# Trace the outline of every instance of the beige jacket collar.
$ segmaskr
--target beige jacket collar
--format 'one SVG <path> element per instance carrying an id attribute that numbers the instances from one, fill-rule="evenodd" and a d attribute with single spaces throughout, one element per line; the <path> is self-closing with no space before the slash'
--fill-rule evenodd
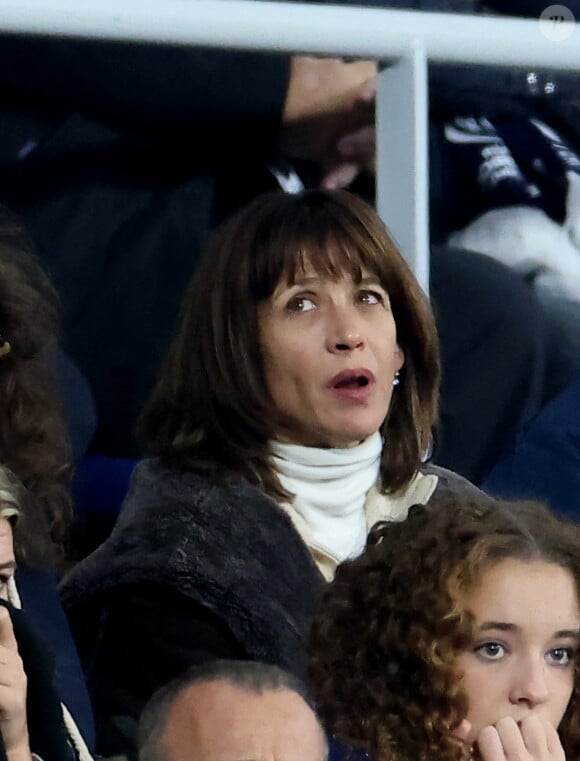
<path id="1" fill-rule="evenodd" d="M 409 484 L 394 494 L 388 495 L 382 494 L 376 486 L 372 487 L 367 496 L 365 503 L 365 509 L 367 528 L 367 534 L 378 521 L 404 521 L 410 507 L 414 504 L 427 504 L 437 486 L 439 476 L 417 472 Z M 327 581 L 331 581 L 334 576 L 339 560 L 318 546 L 314 542 L 311 531 L 302 516 L 295 511 L 290 503 L 284 503 L 280 506 L 290 517 L 295 528 L 303 539 L 320 571 Z"/>

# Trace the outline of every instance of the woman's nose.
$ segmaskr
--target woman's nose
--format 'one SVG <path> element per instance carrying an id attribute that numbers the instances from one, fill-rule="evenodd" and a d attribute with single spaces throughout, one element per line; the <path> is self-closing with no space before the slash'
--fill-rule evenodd
<path id="1" fill-rule="evenodd" d="M 354 307 L 346 306 L 338 306 L 331 309 L 328 318 L 327 337 L 328 347 L 331 352 L 344 352 L 351 351 L 364 346 L 363 330 L 360 317 Z"/>
<path id="2" fill-rule="evenodd" d="M 545 702 L 549 697 L 549 689 L 546 670 L 547 666 L 543 660 L 534 659 L 522 663 L 515 677 L 510 698 L 512 703 L 517 704 L 525 704 L 531 707 Z"/>

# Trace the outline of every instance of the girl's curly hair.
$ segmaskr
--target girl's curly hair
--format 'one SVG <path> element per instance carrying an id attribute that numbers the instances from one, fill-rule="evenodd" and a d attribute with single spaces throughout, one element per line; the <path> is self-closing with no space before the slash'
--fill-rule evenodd
<path id="1" fill-rule="evenodd" d="M 62 555 L 62 542 L 72 514 L 70 490 L 71 462 L 69 439 L 57 386 L 56 357 L 58 326 L 57 296 L 47 277 L 30 252 L 30 245 L 19 222 L 5 209 L 0 206 L 0 335 L 11 347 L 0 359 L 0 462 L 11 470 L 23 484 L 27 493 L 26 503 L 15 536 L 15 549 L 18 560 L 37 566 L 57 564 Z"/>
<path id="2" fill-rule="evenodd" d="M 377 761 L 464 761 L 471 756 L 467 745 L 454 737 L 453 730 L 467 716 L 468 698 L 462 688 L 456 658 L 472 641 L 472 619 L 455 601 L 475 586 L 485 570 L 507 558 L 555 563 L 571 572 L 580 598 L 580 526 L 558 519 L 541 505 L 531 502 L 495 502 L 482 495 L 481 500 L 450 497 L 434 506 L 413 506 L 405 522 L 378 524 L 371 533 L 364 555 L 339 567 L 334 581 L 326 590 L 311 630 L 309 680 L 322 720 L 338 738 L 366 752 Z M 580 758 L 580 662 L 576 656 L 573 694 L 560 727 L 560 735 L 567 758 Z"/>

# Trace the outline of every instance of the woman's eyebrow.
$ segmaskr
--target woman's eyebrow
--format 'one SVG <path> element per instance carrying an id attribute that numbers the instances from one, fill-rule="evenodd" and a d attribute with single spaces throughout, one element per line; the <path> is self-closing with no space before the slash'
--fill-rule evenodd
<path id="1" fill-rule="evenodd" d="M 521 628 L 516 624 L 507 622 L 495 621 L 488 621 L 483 623 L 478 627 L 478 631 L 487 631 L 491 630 L 508 631 L 517 631 Z M 552 636 L 554 638 L 567 638 L 580 640 L 580 628 L 574 629 L 564 629 L 556 631 Z"/>
<path id="2" fill-rule="evenodd" d="M 288 287 L 299 286 L 310 283 L 319 281 L 325 278 L 317 274 L 313 274 L 307 275 L 298 276 L 288 283 Z"/>
<path id="3" fill-rule="evenodd" d="M 0 570 L 16 569 L 16 563 L 13 559 L 13 561 L 9 561 L 4 563 L 0 563 Z"/>
<path id="4" fill-rule="evenodd" d="M 362 277 L 360 283 L 366 285 L 373 284 L 378 285 L 383 288 L 383 286 L 378 276 L 371 274 Z"/>
<path id="5" fill-rule="evenodd" d="M 295 276 L 292 280 L 279 285 L 275 292 L 284 292 L 293 288 L 306 286 L 330 280 L 335 280 L 335 278 L 319 274 L 314 273 Z M 373 274 L 362 276 L 360 281 L 356 280 L 356 284 L 365 286 L 372 285 L 378 286 L 385 290 L 378 276 Z"/>
<path id="6" fill-rule="evenodd" d="M 316 275 L 305 275 L 294 279 L 291 281 L 284 281 L 279 283 L 272 294 L 271 298 L 275 300 L 285 296 L 290 292 L 302 288 L 317 284 L 322 279 Z"/>
<path id="7" fill-rule="evenodd" d="M 556 638 L 568 638 L 578 640 L 580 640 L 580 628 L 575 629 L 571 629 L 567 630 L 568 629 L 560 630 L 556 631 L 553 636 Z"/>
<path id="8" fill-rule="evenodd" d="M 496 621 L 488 621 L 481 624 L 478 628 L 479 631 L 497 630 L 504 631 L 514 631 L 519 629 L 520 627 L 513 623 Z"/>

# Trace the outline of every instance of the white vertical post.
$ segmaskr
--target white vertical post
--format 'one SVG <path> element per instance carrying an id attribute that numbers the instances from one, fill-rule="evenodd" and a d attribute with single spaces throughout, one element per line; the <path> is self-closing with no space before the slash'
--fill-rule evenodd
<path id="1" fill-rule="evenodd" d="M 428 292 L 429 278 L 429 194 L 428 171 L 428 81 L 427 60 L 423 47 L 415 42 L 409 54 L 380 72 L 378 82 L 376 127 L 377 131 L 377 209 L 425 291 Z"/>

